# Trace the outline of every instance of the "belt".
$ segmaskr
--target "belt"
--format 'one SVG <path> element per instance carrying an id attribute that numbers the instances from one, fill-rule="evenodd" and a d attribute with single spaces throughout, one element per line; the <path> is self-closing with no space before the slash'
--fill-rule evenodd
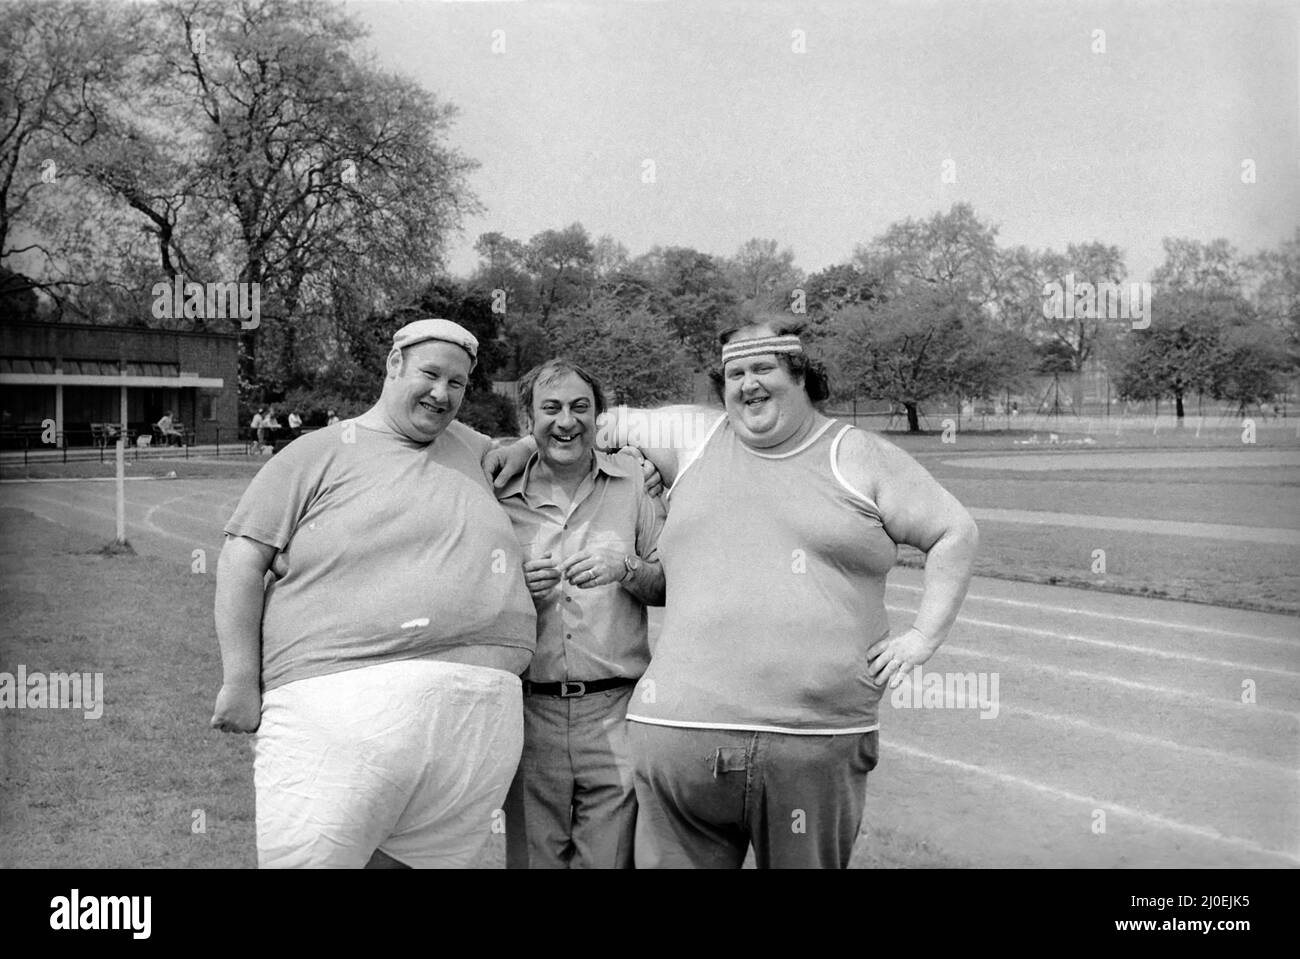
<path id="1" fill-rule="evenodd" d="M 635 684 L 638 680 L 626 678 L 613 678 L 593 681 L 568 681 L 544 683 L 523 680 L 523 690 L 525 694 L 554 696 L 564 698 L 573 698 Z"/>

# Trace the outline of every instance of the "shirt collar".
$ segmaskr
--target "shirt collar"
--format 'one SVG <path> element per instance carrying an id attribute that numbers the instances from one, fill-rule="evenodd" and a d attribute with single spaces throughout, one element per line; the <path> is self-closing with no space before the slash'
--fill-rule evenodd
<path id="1" fill-rule="evenodd" d="M 612 478 L 626 478 L 635 475 L 632 457 L 616 453 L 612 454 L 596 450 L 594 456 L 596 473 L 603 473 Z M 507 483 L 500 492 L 500 498 L 523 495 L 532 471 L 540 459 L 540 453 L 534 452 L 530 457 L 523 470 Z"/>

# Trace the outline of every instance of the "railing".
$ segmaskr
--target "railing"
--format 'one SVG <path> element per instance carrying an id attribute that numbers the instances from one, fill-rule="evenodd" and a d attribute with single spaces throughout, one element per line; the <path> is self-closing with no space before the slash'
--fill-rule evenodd
<path id="1" fill-rule="evenodd" d="M 957 434 L 1022 434 L 1032 444 L 1035 433 L 1041 436 L 1041 442 L 1050 444 L 1054 434 L 1064 444 L 1067 434 L 1080 443 L 1118 441 L 1126 445 L 1164 446 L 1170 441 L 1212 444 L 1226 442 L 1254 442 L 1253 435 L 1274 442 L 1300 443 L 1300 418 L 1255 410 L 1205 409 L 1202 415 L 1190 409 L 1180 422 L 1173 410 L 1162 408 L 1158 416 L 1150 412 L 1072 414 L 1028 411 L 989 413 L 922 407 L 918 412 L 919 428 L 925 434 L 943 434 L 947 443 Z M 909 429 L 905 412 L 866 412 L 828 406 L 824 414 L 875 432 L 904 433 Z"/>
<path id="2" fill-rule="evenodd" d="M 0 432 L 0 461 L 17 462 L 20 454 L 23 466 L 36 462 L 111 462 L 115 456 L 119 427 L 116 423 L 93 424 L 91 429 L 49 431 L 34 423 L 7 428 Z M 212 437 L 212 442 L 198 442 L 194 434 L 186 428 L 181 445 L 161 444 L 157 429 L 127 429 L 126 454 L 132 462 L 176 456 L 188 459 L 192 456 L 252 455 L 258 447 L 255 431 L 248 427 L 240 427 L 233 431 L 212 423 L 203 431 Z M 267 435 L 268 446 L 290 439 L 289 430 L 283 429 Z M 142 447 L 138 442 L 140 436 L 149 436 L 150 442 Z M 50 441 L 42 440 L 48 434 Z"/>

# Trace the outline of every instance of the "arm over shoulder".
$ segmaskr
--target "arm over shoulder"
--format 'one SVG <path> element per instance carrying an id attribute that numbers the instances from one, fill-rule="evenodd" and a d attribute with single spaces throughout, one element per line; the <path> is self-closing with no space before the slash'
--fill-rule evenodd
<path id="1" fill-rule="evenodd" d="M 658 468 L 666 487 L 671 487 L 684 468 L 703 446 L 712 430 L 725 415 L 722 410 L 684 404 L 651 409 L 634 409 L 622 407 L 608 412 L 618 417 L 614 432 L 620 443 L 636 447 Z"/>

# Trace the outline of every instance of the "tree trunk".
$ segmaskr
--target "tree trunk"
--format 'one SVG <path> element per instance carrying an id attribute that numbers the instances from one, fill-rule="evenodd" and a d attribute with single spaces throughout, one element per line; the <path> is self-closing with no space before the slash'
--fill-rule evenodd
<path id="1" fill-rule="evenodd" d="M 238 373 L 240 382 L 238 386 L 248 386 L 256 397 L 256 402 L 261 402 L 266 398 L 257 373 L 257 334 L 260 326 L 245 330 L 241 322 L 239 336 L 240 343 Z M 259 256 L 249 258 L 240 274 L 239 281 L 248 283 L 261 282 L 263 267 Z M 252 395 L 242 398 L 251 403 L 255 401 Z"/>
<path id="2" fill-rule="evenodd" d="M 1184 397 L 1182 391 L 1175 391 L 1176 412 L 1177 426 L 1182 429 L 1184 417 Z"/>
<path id="3" fill-rule="evenodd" d="M 911 402 L 904 403 L 907 416 L 909 433 L 919 433 L 920 431 L 918 412 L 916 403 Z"/>

